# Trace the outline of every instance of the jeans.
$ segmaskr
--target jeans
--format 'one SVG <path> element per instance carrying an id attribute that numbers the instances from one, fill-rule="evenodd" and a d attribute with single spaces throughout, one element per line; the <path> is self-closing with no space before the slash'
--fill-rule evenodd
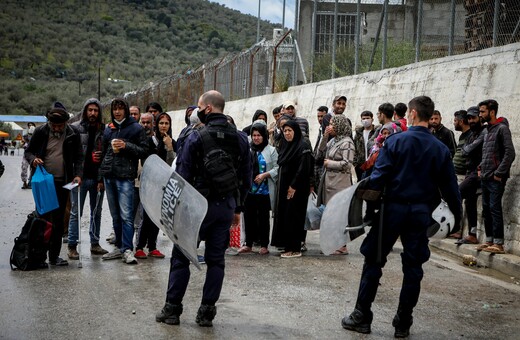
<path id="1" fill-rule="evenodd" d="M 369 314 L 373 302 L 375 298 L 386 259 L 396 241 L 400 237 L 403 247 L 401 255 L 403 279 L 399 301 L 399 309 L 408 316 L 412 315 L 413 309 L 416 305 L 420 294 L 420 287 L 423 276 L 422 264 L 429 260 L 430 254 L 426 230 L 431 220 L 431 211 L 427 204 L 412 204 L 387 203 L 385 207 L 381 247 L 381 261 L 379 262 L 377 257 L 378 251 L 378 234 L 380 226 L 376 226 L 371 229 L 362 244 L 360 250 L 365 258 L 357 300 L 356 308 Z"/>
<path id="2" fill-rule="evenodd" d="M 482 179 L 482 206 L 486 236 L 486 242 L 490 242 L 502 245 L 504 242 L 504 226 L 503 222 L 502 199 L 505 187 L 505 181 L 496 181 L 492 179 Z"/>
<path id="3" fill-rule="evenodd" d="M 90 242 L 92 244 L 99 244 L 102 208 L 104 193 L 103 191 L 99 192 L 99 201 L 97 202 L 98 193 L 97 188 L 98 183 L 96 179 L 85 178 L 83 179 L 80 188 L 80 214 L 83 215 L 83 210 L 87 194 L 89 194 L 90 214 L 90 226 L 89 230 Z M 68 246 L 76 246 L 78 242 L 79 217 L 78 216 L 78 186 L 71 191 L 71 204 L 70 217 L 68 229 Z M 97 204 L 97 211 L 96 208 L 96 202 Z"/>
<path id="4" fill-rule="evenodd" d="M 477 205 L 478 197 L 477 190 L 481 186 L 479 177 L 475 174 L 468 174 L 465 178 L 459 185 L 459 190 L 461 194 L 461 197 L 464 201 L 467 217 L 469 234 L 475 236 L 476 236 L 476 232 L 478 216 Z"/>
<path id="5" fill-rule="evenodd" d="M 116 245 L 123 252 L 129 249 L 133 251 L 133 241 L 134 231 L 133 222 L 134 218 L 133 213 L 134 185 L 134 181 L 129 179 L 104 178 L 106 193 L 112 219 L 114 232 L 116 237 Z"/>

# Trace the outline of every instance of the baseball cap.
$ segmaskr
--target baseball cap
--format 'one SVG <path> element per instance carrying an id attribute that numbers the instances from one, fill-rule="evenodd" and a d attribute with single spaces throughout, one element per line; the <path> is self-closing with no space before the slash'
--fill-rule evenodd
<path id="1" fill-rule="evenodd" d="M 479 116 L 479 108 L 477 106 L 473 106 L 469 108 L 468 107 L 467 114 L 468 116 L 472 116 L 477 117 Z"/>
<path id="2" fill-rule="evenodd" d="M 289 101 L 285 101 L 283 105 L 283 107 L 284 109 L 290 106 L 293 106 L 291 107 L 296 108 L 296 106 L 294 102 L 290 100 Z"/>
<path id="3" fill-rule="evenodd" d="M 337 95 L 339 96 L 335 96 L 333 102 L 334 103 L 339 100 L 342 99 L 346 101 L 347 101 L 347 97 L 343 95 Z"/>

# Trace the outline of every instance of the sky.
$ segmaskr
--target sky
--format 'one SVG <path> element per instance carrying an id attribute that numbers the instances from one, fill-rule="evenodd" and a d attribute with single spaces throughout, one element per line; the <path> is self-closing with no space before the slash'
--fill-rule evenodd
<path id="1" fill-rule="evenodd" d="M 211 0 L 209 1 L 222 4 L 229 8 L 237 10 L 243 13 L 252 15 L 256 17 L 258 16 L 258 1 L 260 1 L 260 18 L 263 20 L 267 20 L 273 23 L 282 23 L 283 9 L 283 4 L 284 0 Z M 294 28 L 295 8 L 295 0 L 285 0 L 285 26 L 289 28 Z"/>

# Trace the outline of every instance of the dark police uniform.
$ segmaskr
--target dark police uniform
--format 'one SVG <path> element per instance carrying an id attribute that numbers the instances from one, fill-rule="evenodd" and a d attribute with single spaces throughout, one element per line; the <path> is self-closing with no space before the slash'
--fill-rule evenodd
<path id="1" fill-rule="evenodd" d="M 214 306 L 220 296 L 224 275 L 225 262 L 224 255 L 229 243 L 230 234 L 229 229 L 232 223 L 235 212 L 239 212 L 252 181 L 252 167 L 248 141 L 245 133 L 238 131 L 228 123 L 225 115 L 220 113 L 209 113 L 206 118 L 205 127 L 219 147 L 230 155 L 234 163 L 240 187 L 240 196 L 238 200 L 235 194 L 230 194 L 225 197 L 219 197 L 208 188 L 208 180 L 203 177 L 203 162 L 204 152 L 201 135 L 197 133 L 191 133 L 186 140 L 178 159 L 176 171 L 208 199 L 208 211 L 202 223 L 199 234 L 201 240 L 205 240 L 205 258 L 207 269 L 201 305 Z M 172 254 L 166 302 L 178 306 L 177 313 L 182 312 L 182 301 L 189 282 L 190 274 L 190 262 L 175 244 Z"/>
<path id="2" fill-rule="evenodd" d="M 428 246 L 427 229 L 432 223 L 431 213 L 440 200 L 439 192 L 447 202 L 457 221 L 460 217 L 461 200 L 450 152 L 448 148 L 424 127 L 412 126 L 407 132 L 394 134 L 388 137 L 378 157 L 368 185 L 372 189 L 386 192 L 384 203 L 381 257 L 381 262 L 377 260 L 378 248 L 378 227 L 372 228 L 361 246 L 361 252 L 365 257 L 356 306 L 365 316 L 367 324 L 372 321 L 371 305 L 374 301 L 382 272 L 388 255 L 399 236 L 403 245 L 401 256 L 404 276 L 399 301 L 398 313 L 405 328 L 411 326 L 412 312 L 418 301 L 423 273 L 422 264 L 429 260 L 430 252 Z"/>

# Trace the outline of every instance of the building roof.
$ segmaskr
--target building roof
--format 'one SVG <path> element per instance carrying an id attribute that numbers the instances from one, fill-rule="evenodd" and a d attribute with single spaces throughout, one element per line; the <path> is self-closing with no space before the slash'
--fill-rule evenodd
<path id="1" fill-rule="evenodd" d="M 44 116 L 39 116 L 19 115 L 0 115 L 0 121 L 4 122 L 29 123 L 27 122 L 42 123 L 46 123 L 48 119 Z"/>

